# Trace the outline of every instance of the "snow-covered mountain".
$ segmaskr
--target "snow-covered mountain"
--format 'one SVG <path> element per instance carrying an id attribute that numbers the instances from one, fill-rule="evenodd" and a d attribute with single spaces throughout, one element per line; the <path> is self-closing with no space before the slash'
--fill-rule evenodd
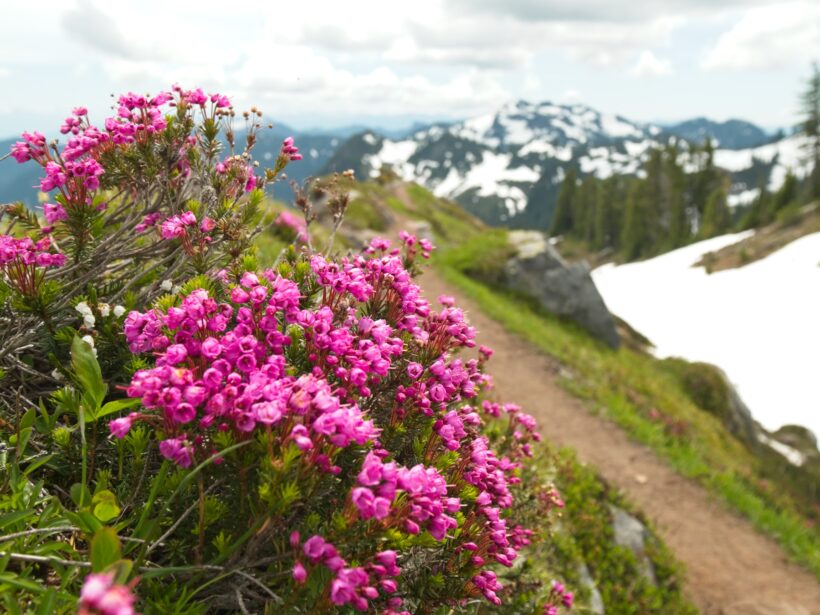
<path id="1" fill-rule="evenodd" d="M 400 140 L 387 139 L 371 131 L 354 136 L 337 150 L 325 169 L 333 171 L 353 168 L 359 177 L 377 176 L 383 164 L 390 165 L 403 179 L 418 181 L 439 196 L 453 199 L 490 224 L 504 224 L 519 228 L 546 228 L 550 222 L 558 190 L 568 168 L 575 168 L 582 177 L 591 173 L 602 179 L 615 174 L 638 174 L 649 150 L 673 140 L 686 147 L 684 140 L 657 126 L 635 122 L 619 116 L 600 112 L 584 105 L 565 105 L 519 101 L 504 106 L 499 111 L 452 124 L 430 126 Z M 721 149 L 716 152 L 716 162 L 732 173 L 733 183 L 730 203 L 734 205 L 751 201 L 761 177 L 768 178 L 771 190 L 779 187 L 789 168 L 802 174 L 799 137 L 790 137 L 766 145 L 743 149 Z"/>
<path id="2" fill-rule="evenodd" d="M 732 119 L 722 122 L 718 122 L 702 117 L 664 126 L 668 132 L 688 140 L 694 143 L 703 144 L 707 138 L 712 139 L 718 147 L 728 149 L 742 149 L 756 147 L 775 140 L 762 129 L 754 124 L 743 120 Z"/>

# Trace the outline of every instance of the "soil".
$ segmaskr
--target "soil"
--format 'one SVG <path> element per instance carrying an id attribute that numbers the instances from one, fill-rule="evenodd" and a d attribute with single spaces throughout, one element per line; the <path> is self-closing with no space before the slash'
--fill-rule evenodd
<path id="1" fill-rule="evenodd" d="M 700 485 L 679 475 L 645 447 L 631 439 L 613 423 L 592 413 L 583 403 L 560 387 L 557 381 L 560 365 L 480 312 L 476 305 L 445 284 L 433 270 L 428 270 L 419 280 L 430 301 L 442 294 L 454 295 L 479 332 L 478 341 L 496 351 L 489 365 L 500 398 L 516 403 L 538 419 L 543 435 L 555 444 L 575 448 L 581 461 L 592 464 L 609 483 L 621 489 L 653 523 L 663 539 L 686 568 L 685 590 L 690 600 L 706 615 L 820 615 L 820 584 L 810 572 L 790 562 L 781 548 L 772 540 L 757 532 L 748 521 L 728 510 Z"/>

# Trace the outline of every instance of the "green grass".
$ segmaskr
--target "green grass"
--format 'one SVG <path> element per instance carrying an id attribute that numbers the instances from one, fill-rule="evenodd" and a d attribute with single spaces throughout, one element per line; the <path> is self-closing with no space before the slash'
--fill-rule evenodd
<path id="1" fill-rule="evenodd" d="M 444 254 L 437 259 L 437 266 L 444 279 L 476 302 L 485 313 L 544 352 L 553 356 L 574 371 L 576 377 L 562 380 L 562 385 L 572 393 L 588 401 L 591 408 L 614 421 L 635 439 L 648 446 L 681 474 L 699 481 L 729 506 L 750 520 L 758 530 L 776 539 L 793 558 L 811 570 L 820 578 L 820 536 L 796 510 L 795 502 L 788 494 L 765 488 L 765 481 L 758 469 L 759 461 L 738 441 L 728 433 L 718 418 L 698 408 L 683 389 L 677 376 L 651 356 L 627 349 L 613 351 L 572 325 L 561 321 L 539 310 L 530 301 L 478 283 L 455 268 L 460 259 Z"/>
<path id="2" fill-rule="evenodd" d="M 657 536 L 653 527 L 620 493 L 610 487 L 590 468 L 579 463 L 572 452 L 565 448 L 556 457 L 556 484 L 565 503 L 562 531 L 555 534 L 554 539 L 558 555 L 558 567 L 564 579 L 577 588 L 582 588 L 578 563 L 585 562 L 604 603 L 606 613 L 615 615 L 645 613 L 662 613 L 666 615 L 689 615 L 698 612 L 683 595 L 683 569 L 672 553 Z M 631 550 L 616 544 L 610 508 L 613 504 L 638 518 L 649 529 L 650 537 L 645 544 L 645 554 L 653 566 L 657 586 L 642 575 L 640 562 Z M 581 595 L 586 602 L 589 595 Z"/>

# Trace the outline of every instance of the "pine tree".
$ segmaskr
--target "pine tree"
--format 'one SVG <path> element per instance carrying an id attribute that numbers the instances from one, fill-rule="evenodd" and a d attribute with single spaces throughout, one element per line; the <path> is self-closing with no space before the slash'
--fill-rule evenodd
<path id="1" fill-rule="evenodd" d="M 801 125 L 801 131 L 809 140 L 807 147 L 812 170 L 809 179 L 809 189 L 811 198 L 820 198 L 820 69 L 817 63 L 813 63 L 813 74 L 808 80 L 806 89 L 801 97 L 801 112 L 804 118 Z"/>
<path id="2" fill-rule="evenodd" d="M 687 201 L 685 191 L 686 179 L 684 171 L 678 161 L 679 155 L 676 145 L 669 145 L 665 151 L 664 172 L 666 180 L 666 200 L 668 208 L 668 229 L 666 239 L 664 243 L 666 248 L 672 249 L 688 244 L 691 233 L 691 225 L 687 210 Z"/>
<path id="3" fill-rule="evenodd" d="M 558 194 L 555 210 L 549 232 L 550 236 L 556 236 L 569 233 L 573 230 L 574 224 L 574 211 L 577 177 L 575 169 L 570 168 L 566 173 L 565 177 Z"/>
<path id="4" fill-rule="evenodd" d="M 741 217 L 738 226 L 738 230 L 747 230 L 760 227 L 771 222 L 773 213 L 772 200 L 772 196 L 767 187 L 767 181 L 765 177 L 761 177 L 758 182 L 758 193 L 756 197 Z"/>
<path id="5" fill-rule="evenodd" d="M 596 212 L 600 201 L 601 183 L 595 176 L 591 175 L 585 178 L 578 189 L 575 207 L 575 212 L 574 235 L 578 238 L 583 240 L 591 244 L 594 241 Z"/>
<path id="6" fill-rule="evenodd" d="M 625 203 L 623 224 L 620 242 L 623 255 L 628 260 L 634 260 L 645 254 L 647 250 L 647 232 L 645 204 L 646 196 L 646 182 L 637 180 L 631 184 Z"/>
<path id="7" fill-rule="evenodd" d="M 772 217 L 779 212 L 798 201 L 799 189 L 799 183 L 797 178 L 790 170 L 786 176 L 782 185 L 775 195 L 772 201 Z"/>
<path id="8" fill-rule="evenodd" d="M 711 139 L 707 138 L 701 150 L 693 150 L 693 154 L 696 158 L 698 162 L 698 170 L 693 174 L 692 181 L 692 203 L 694 210 L 701 214 L 704 213 L 707 200 L 718 186 L 720 179 L 720 175 L 718 170 L 714 164 L 714 147 Z"/>
<path id="9" fill-rule="evenodd" d="M 712 192 L 707 199 L 699 231 L 699 235 L 704 239 L 716 236 L 722 234 L 728 230 L 731 224 L 731 212 L 728 207 L 727 200 L 727 192 L 725 186 L 721 184 L 716 188 Z"/>

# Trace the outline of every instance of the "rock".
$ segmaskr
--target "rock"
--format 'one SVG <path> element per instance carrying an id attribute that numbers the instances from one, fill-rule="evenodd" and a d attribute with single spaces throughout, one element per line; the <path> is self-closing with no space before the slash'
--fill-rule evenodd
<path id="1" fill-rule="evenodd" d="M 739 395 L 733 384 L 729 381 L 728 377 L 722 370 L 718 369 L 719 372 L 724 381 L 727 388 L 727 408 L 728 412 L 724 419 L 724 423 L 731 433 L 750 446 L 754 449 L 758 441 L 758 427 L 752 416 L 751 412 Z"/>
<path id="2" fill-rule="evenodd" d="M 549 243 L 545 235 L 537 231 L 510 231 L 509 240 L 516 250 L 516 255 L 506 262 L 502 275 L 502 282 L 512 290 L 531 296 L 545 309 L 558 316 L 574 321 L 594 336 L 616 349 L 621 344 L 614 320 L 593 282 L 588 265 L 584 262 L 568 264 Z"/>
<path id="3" fill-rule="evenodd" d="M 775 439 L 799 451 L 808 457 L 818 457 L 818 447 L 817 440 L 812 431 L 804 427 L 797 425 L 785 425 L 772 434 Z"/>
<path id="4" fill-rule="evenodd" d="M 587 606 L 587 611 L 596 615 L 605 615 L 605 609 L 602 597 L 594 581 L 586 564 L 583 562 L 578 565 L 578 573 L 581 585 L 589 591 L 590 597 Z"/>
<path id="5" fill-rule="evenodd" d="M 609 505 L 613 520 L 613 527 L 616 544 L 629 549 L 634 553 L 638 561 L 641 572 L 649 581 L 656 585 L 657 583 L 653 564 L 646 553 L 646 543 L 652 537 L 645 525 L 625 510 L 613 505 Z"/>

